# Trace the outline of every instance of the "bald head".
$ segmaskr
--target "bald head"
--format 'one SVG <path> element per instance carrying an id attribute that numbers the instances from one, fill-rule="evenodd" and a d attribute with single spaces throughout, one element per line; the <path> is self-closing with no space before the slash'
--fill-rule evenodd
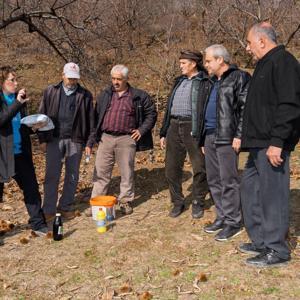
<path id="1" fill-rule="evenodd" d="M 250 29 L 255 35 L 260 37 L 263 36 L 270 40 L 272 42 L 276 44 L 277 44 L 277 35 L 274 28 L 273 27 L 269 22 L 260 22 L 262 23 L 258 23 L 252 26 L 252 28 Z"/>
<path id="2" fill-rule="evenodd" d="M 260 59 L 272 49 L 276 47 L 277 45 L 277 36 L 275 31 L 271 24 L 267 22 L 262 22 L 256 24 L 251 27 L 248 33 L 247 38 L 247 45 L 246 50 L 252 55 L 254 59 L 258 60 Z"/>

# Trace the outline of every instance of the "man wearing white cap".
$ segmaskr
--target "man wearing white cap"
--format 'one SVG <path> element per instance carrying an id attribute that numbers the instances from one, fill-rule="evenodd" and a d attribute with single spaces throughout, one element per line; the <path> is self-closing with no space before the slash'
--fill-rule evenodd
<path id="1" fill-rule="evenodd" d="M 85 154 L 89 156 L 91 151 L 92 144 L 91 139 L 91 134 L 94 124 L 94 113 L 92 99 L 92 94 L 87 90 L 78 84 L 80 77 L 80 70 L 77 64 L 71 62 L 66 64 L 63 69 L 62 81 L 55 85 L 51 85 L 45 89 L 42 100 L 40 105 L 39 112 L 46 115 L 51 118 L 55 126 L 53 130 L 39 133 L 39 138 L 42 150 L 46 152 L 46 170 L 44 186 L 44 196 L 43 209 L 47 222 L 54 218 L 56 211 L 60 212 L 65 219 L 71 219 L 75 217 L 74 208 L 74 198 L 79 177 L 79 169 L 83 149 L 85 146 Z M 58 201 L 58 188 L 63 162 L 65 163 L 65 174 L 63 190 L 60 199 Z"/>

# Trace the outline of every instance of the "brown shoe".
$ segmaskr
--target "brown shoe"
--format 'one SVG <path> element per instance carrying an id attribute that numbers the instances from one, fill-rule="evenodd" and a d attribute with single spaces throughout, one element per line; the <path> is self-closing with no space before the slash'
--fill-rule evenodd
<path id="1" fill-rule="evenodd" d="M 61 213 L 61 215 L 64 219 L 69 220 L 74 219 L 76 216 L 75 211 L 64 211 L 60 210 L 57 212 Z"/>
<path id="2" fill-rule="evenodd" d="M 54 220 L 55 216 L 55 214 L 44 214 L 46 223 L 48 223 Z"/>
<path id="3" fill-rule="evenodd" d="M 126 215 L 132 214 L 133 213 L 133 209 L 131 203 L 127 202 L 128 203 L 121 203 L 119 204 L 121 213 L 125 214 Z"/>

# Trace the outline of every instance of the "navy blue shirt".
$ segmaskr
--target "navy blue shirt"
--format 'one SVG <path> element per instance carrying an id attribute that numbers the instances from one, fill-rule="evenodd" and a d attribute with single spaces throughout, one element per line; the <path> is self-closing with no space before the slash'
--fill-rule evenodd
<path id="1" fill-rule="evenodd" d="M 213 86 L 211 91 L 206 109 L 205 116 L 205 129 L 215 129 L 216 127 L 216 120 L 217 100 L 217 96 L 219 85 L 219 81 L 216 81 Z"/>

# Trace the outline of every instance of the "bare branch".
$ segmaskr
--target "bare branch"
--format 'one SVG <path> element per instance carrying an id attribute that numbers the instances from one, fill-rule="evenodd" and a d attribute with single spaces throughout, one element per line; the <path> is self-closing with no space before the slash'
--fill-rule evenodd
<path id="1" fill-rule="evenodd" d="M 19 1 L 17 1 L 17 5 L 10 13 L 10 17 L 12 17 L 15 12 L 19 10 L 20 10 L 21 6 L 20 8 Z"/>
<path id="2" fill-rule="evenodd" d="M 68 6 L 73 3 L 79 1 L 77 0 L 72 0 L 60 6 L 56 7 L 51 7 L 55 10 L 59 10 Z"/>
<path id="3" fill-rule="evenodd" d="M 294 37 L 296 33 L 300 30 L 300 23 L 299 23 L 296 29 L 291 33 L 286 42 L 285 44 L 286 48 L 288 45 Z"/>
<path id="4" fill-rule="evenodd" d="M 30 18 L 26 17 L 25 18 L 21 20 L 28 25 L 30 29 L 31 27 L 32 32 L 36 32 L 46 40 L 49 44 L 61 58 L 67 62 L 67 58 L 64 55 L 57 47 L 49 37 L 48 35 L 47 35 L 41 30 L 33 23 L 32 22 Z"/>
<path id="5" fill-rule="evenodd" d="M 52 5 L 51 8 L 51 9 L 55 10 L 55 6 L 58 0 L 55 0 Z"/>
<path id="6" fill-rule="evenodd" d="M 237 5 L 233 5 L 232 7 L 237 10 L 243 13 L 244 14 L 248 15 L 253 18 L 257 21 L 261 20 L 260 19 L 260 17 L 255 15 L 252 13 L 246 10 L 242 9 L 238 6 Z"/>
<path id="7" fill-rule="evenodd" d="M 246 48 L 246 44 L 244 42 L 237 34 L 232 31 L 234 30 L 230 30 L 223 25 L 220 19 L 218 21 L 224 33 L 229 35 L 230 36 L 235 40 L 244 48 Z"/>

